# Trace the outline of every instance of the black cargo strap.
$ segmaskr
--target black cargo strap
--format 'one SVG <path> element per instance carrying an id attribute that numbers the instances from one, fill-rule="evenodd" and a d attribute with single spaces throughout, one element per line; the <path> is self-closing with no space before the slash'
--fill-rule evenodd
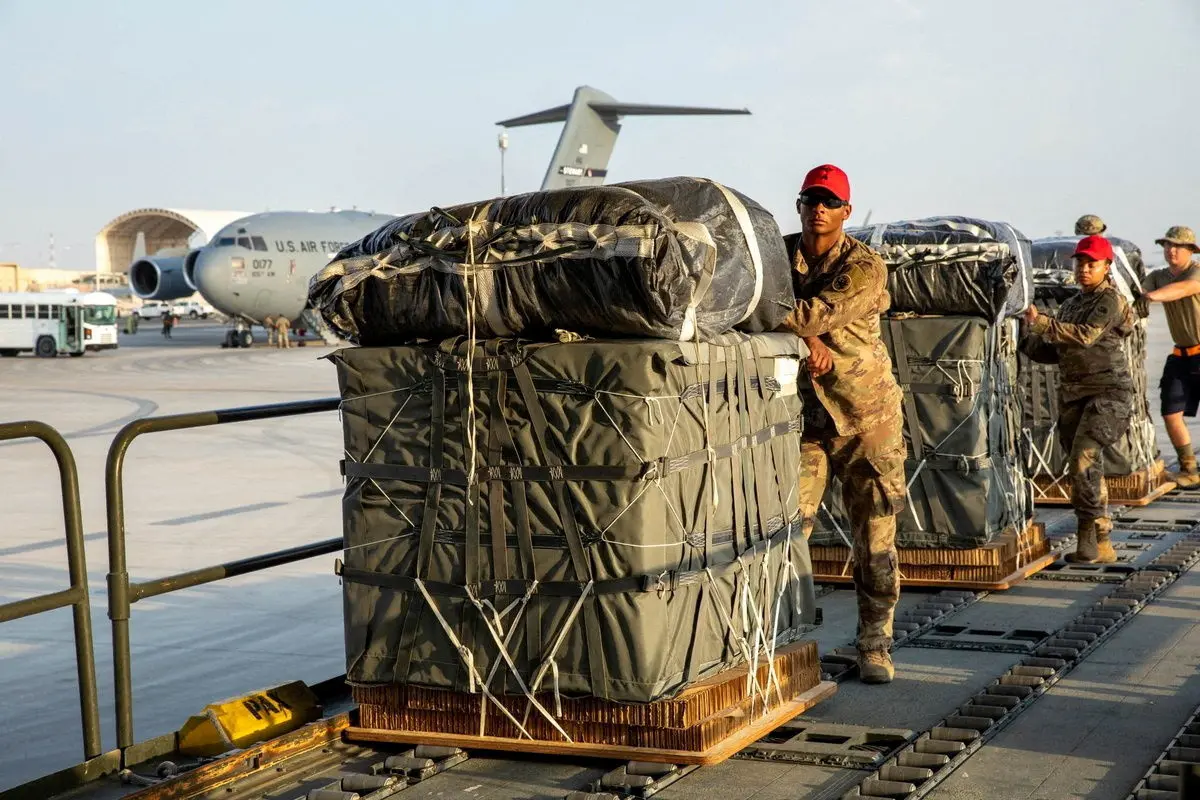
<path id="1" fill-rule="evenodd" d="M 926 456 L 921 459 L 906 459 L 906 465 L 914 471 L 924 462 L 923 470 L 959 472 L 963 474 L 969 474 L 993 468 L 994 460 L 989 456 L 971 456 L 935 453 Z"/>
<path id="2" fill-rule="evenodd" d="M 657 459 L 639 464 L 624 466 L 565 465 L 561 466 L 532 466 L 510 465 L 478 467 L 475 474 L 476 482 L 499 481 L 533 482 L 588 481 L 652 481 L 706 464 L 710 458 L 709 450 L 698 450 L 682 456 Z M 469 485 L 466 470 L 343 461 L 340 466 L 345 477 L 465 486 Z M 753 434 L 741 436 L 731 443 L 715 446 L 711 457 L 716 460 L 733 458 L 745 451 L 762 445 L 776 437 L 802 431 L 802 418 L 796 418 L 771 425 Z"/>
<path id="3" fill-rule="evenodd" d="M 591 481 L 642 480 L 647 472 L 656 468 L 656 461 L 646 464 L 626 467 L 582 466 L 530 466 L 508 465 L 478 467 L 475 472 L 475 481 L 482 484 L 491 481 L 546 482 L 570 480 Z M 391 480 L 419 483 L 433 483 L 463 486 L 468 486 L 468 475 L 464 469 L 436 469 L 421 467 L 373 463 L 343 462 L 343 473 L 346 477 Z"/>
<path id="4" fill-rule="evenodd" d="M 666 593 L 700 584 L 710 576 L 717 578 L 732 574 L 744 568 L 743 558 L 757 556 L 759 552 L 785 543 L 789 534 L 801 536 L 801 523 L 795 520 L 740 554 L 739 558 L 718 566 L 695 570 L 670 570 L 657 574 L 648 574 L 593 582 L 590 593 L 594 595 L 645 593 Z M 421 581 L 430 595 L 467 599 L 473 596 L 476 600 L 489 599 L 499 596 L 520 597 L 528 593 L 532 596 L 575 597 L 582 595 L 587 584 L 572 580 L 535 582 L 527 580 L 512 579 L 504 581 L 482 581 L 471 586 L 431 580 Z M 417 579 L 409 576 L 382 573 L 346 566 L 339 561 L 334 570 L 344 581 L 405 592 L 419 592 Z"/>
<path id="5" fill-rule="evenodd" d="M 430 472 L 441 471 L 444 455 L 446 396 L 446 387 L 445 374 L 435 372 L 432 399 L 430 454 Z M 431 481 L 427 489 L 421 520 L 422 527 L 417 562 L 417 574 L 423 577 L 427 573 L 432 551 L 433 538 L 441 496 L 441 487 L 440 482 Z"/>
<path id="6" fill-rule="evenodd" d="M 506 546 L 506 534 L 504 512 L 504 483 L 492 481 L 487 488 L 487 495 L 493 576 L 499 580 L 507 580 L 510 576 Z M 488 446 L 485 464 L 489 467 L 501 464 L 503 455 L 503 441 L 500 430 L 507 430 L 504 414 L 507 372 L 499 371 L 492 376 L 492 392 L 491 413 L 488 425 Z M 499 352 L 499 342 L 488 342 L 484 351 L 493 356 Z"/>
<path id="7" fill-rule="evenodd" d="M 909 430 L 912 458 L 917 461 L 920 478 L 935 528 L 939 530 L 950 530 L 954 529 L 934 487 L 927 463 L 922 469 L 920 462 L 926 461 L 926 452 L 923 442 L 923 436 L 920 426 L 920 418 L 913 393 L 905 390 L 902 394 L 904 420 Z M 913 377 L 901 320 L 890 319 L 886 329 L 890 335 L 893 357 L 902 385 L 911 386 Z M 916 510 L 911 498 L 911 491 L 906 487 L 906 494 L 911 513 L 916 521 Z"/>
<path id="8" fill-rule="evenodd" d="M 900 387 L 906 394 L 912 394 L 946 396 L 954 397 L 960 399 L 966 399 L 974 397 L 979 392 L 975 391 L 966 392 L 957 386 L 950 384 L 920 383 L 907 383 L 901 382 Z"/>
<path id="9" fill-rule="evenodd" d="M 466 374 L 469 364 L 473 373 L 489 373 L 499 371 L 511 371 L 523 363 L 527 357 L 527 353 L 522 351 L 515 354 L 502 355 L 498 354 L 489 354 L 473 359 L 439 350 L 427 352 L 428 358 L 439 370 Z"/>
<path id="10" fill-rule="evenodd" d="M 428 483 L 420 524 L 420 535 L 415 571 L 417 577 L 427 577 L 431 560 L 442 488 L 441 483 Z M 406 603 L 394 668 L 395 681 L 403 683 L 407 681 L 424 611 L 422 601 Z M 430 469 L 440 469 L 443 463 L 444 453 L 446 394 L 445 373 L 435 372 L 433 376 L 431 411 Z"/>
<path id="11" fill-rule="evenodd" d="M 576 578 L 580 582 L 593 583 L 591 566 L 580 535 L 574 508 L 567 496 L 564 479 L 550 482 Z M 584 641 L 587 652 L 589 674 L 593 682 L 605 688 L 597 695 L 602 699 L 609 699 L 609 679 L 600 630 L 595 593 L 583 600 Z M 534 434 L 539 460 L 547 466 L 560 466 L 550 464 L 551 452 L 546 441 L 548 424 L 527 365 L 522 364 L 512 371 L 525 406 Z"/>

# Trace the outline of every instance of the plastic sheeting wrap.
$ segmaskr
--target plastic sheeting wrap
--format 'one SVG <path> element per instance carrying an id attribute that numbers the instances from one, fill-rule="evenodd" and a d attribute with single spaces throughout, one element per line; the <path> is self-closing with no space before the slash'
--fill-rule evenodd
<path id="1" fill-rule="evenodd" d="M 1030 474 L 1039 479 L 1063 483 L 1068 469 L 1067 458 L 1057 435 L 1059 372 L 1057 365 L 1037 363 L 1020 355 L 1020 381 L 1023 398 L 1023 442 Z M 1139 318 L 1130 337 L 1123 342 L 1134 384 L 1134 407 L 1129 429 L 1116 443 L 1104 450 L 1105 473 L 1109 476 L 1125 476 L 1152 469 L 1158 457 L 1155 429 L 1148 398 L 1148 379 L 1145 368 L 1148 330 L 1148 319 Z M 1034 240 L 1033 246 L 1036 305 L 1042 313 L 1054 315 L 1061 304 L 1079 291 L 1073 275 L 1072 253 L 1080 237 L 1057 237 Z M 1141 295 L 1141 281 L 1146 275 L 1140 252 L 1132 243 L 1109 237 L 1114 246 L 1115 259 L 1111 273 L 1118 288 L 1131 304 Z"/>
<path id="2" fill-rule="evenodd" d="M 1017 322 L 1013 319 L 994 326 L 977 317 L 915 317 L 893 316 L 882 318 L 883 337 L 892 359 L 894 373 L 903 390 L 904 435 L 907 452 L 908 507 L 897 518 L 897 545 L 901 547 L 972 548 L 982 546 L 1007 530 L 1023 530 L 1033 511 L 1028 485 L 1018 454 L 1021 408 L 1015 391 Z M 841 487 L 834 480 L 813 534 L 812 544 L 843 546 L 849 535 L 848 521 L 841 503 Z"/>
<path id="3" fill-rule="evenodd" d="M 1074 274 L 1073 252 L 1082 236 L 1052 237 L 1033 240 L 1031 247 L 1033 269 L 1034 295 L 1036 299 L 1054 298 L 1063 301 L 1077 290 Z M 1131 304 L 1142 294 L 1142 282 L 1147 273 L 1140 250 L 1135 244 L 1122 239 L 1107 237 L 1114 249 L 1115 258 L 1110 273 L 1118 288 Z M 1056 292 L 1055 287 L 1066 287 L 1068 291 Z"/>
<path id="4" fill-rule="evenodd" d="M 712 344 L 640 341 L 545 344 L 485 343 L 469 363 L 462 344 L 345 349 L 333 355 L 341 387 L 346 456 L 344 602 L 348 681 L 360 685 L 399 683 L 474 692 L 484 680 L 492 693 L 556 692 L 643 703 L 673 695 L 691 683 L 796 639 L 816 618 L 808 546 L 801 532 L 796 488 L 802 408 L 795 386 L 804 344 L 792 334 L 729 335 Z"/>
<path id="5" fill-rule="evenodd" d="M 310 301 L 334 331 L 353 342 L 369 346 L 388 345 L 467 334 L 472 323 L 477 338 L 519 337 L 544 340 L 557 328 L 600 337 L 618 336 L 706 340 L 736 328 L 748 332 L 774 331 L 794 306 L 789 263 L 779 229 L 770 214 L 754 201 L 711 180 L 674 178 L 603 186 L 571 188 L 513 196 L 400 217 L 342 251 L 310 284 Z"/>
<path id="6" fill-rule="evenodd" d="M 959 217 L 937 217 L 851 229 L 847 233 L 876 250 L 888 266 L 888 285 L 893 313 L 979 316 L 992 320 L 1021 313 L 1032 300 L 1030 241 L 1010 224 Z"/>

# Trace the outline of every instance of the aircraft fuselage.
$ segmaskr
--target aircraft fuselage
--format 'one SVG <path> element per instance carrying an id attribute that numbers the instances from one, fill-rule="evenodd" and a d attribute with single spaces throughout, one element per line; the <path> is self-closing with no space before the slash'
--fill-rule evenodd
<path id="1" fill-rule="evenodd" d="M 239 219 L 217 232 L 207 245 L 188 254 L 184 266 L 188 278 L 211 305 L 231 317 L 259 323 L 268 316 L 283 316 L 291 320 L 298 318 L 306 307 L 309 279 L 342 248 L 393 219 L 391 215 L 354 211 L 326 212 L 266 212 Z"/>

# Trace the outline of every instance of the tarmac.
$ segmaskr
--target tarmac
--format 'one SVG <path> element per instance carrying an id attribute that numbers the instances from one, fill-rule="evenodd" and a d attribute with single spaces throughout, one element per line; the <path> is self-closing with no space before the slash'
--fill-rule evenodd
<path id="1" fill-rule="evenodd" d="M 106 451 L 120 427 L 140 417 L 336 396 L 335 368 L 319 358 L 333 349 L 318 343 L 286 349 L 221 350 L 222 326 L 184 322 L 167 341 L 156 326 L 143 326 L 137 335 L 121 335 L 121 349 L 53 360 L 24 357 L 0 361 L 0 421 L 42 420 L 62 432 L 74 452 L 79 473 L 105 750 L 114 748 L 112 647 L 106 604 L 107 564 L 104 474 Z M 148 435 L 131 445 L 124 472 L 129 572 L 133 580 L 143 580 L 340 536 L 340 422 L 334 413 Z M 291 680 L 320 681 L 344 672 L 340 590 L 331 555 L 141 601 L 132 608 L 132 634 L 135 738 L 141 740 L 174 730 L 209 702 Z M 0 790 L 83 760 L 70 610 L 64 609 L 0 625 Z M 68 581 L 59 485 L 54 459 L 42 442 L 0 442 L 0 603 L 67 588 Z"/>
<path id="2" fill-rule="evenodd" d="M 167 342 L 152 325 L 121 339 L 121 350 L 73 358 L 0 360 L 0 421 L 44 420 L 64 433 L 78 460 L 105 750 L 115 747 L 111 639 L 107 615 L 104 465 L 108 446 L 123 424 L 147 416 L 336 396 L 335 369 L 320 358 L 333 350 L 317 341 L 291 349 L 222 350 L 220 325 L 184 322 Z M 222 425 L 213 429 L 150 434 L 135 442 L 126 459 L 125 490 L 129 571 L 138 581 L 334 537 L 341 532 L 340 424 L 335 411 L 294 418 Z M 928 795 L 937 798 L 1123 798 L 1200 701 L 1200 576 L 1188 574 Z M 344 672 L 340 585 L 332 571 L 333 555 L 137 602 L 131 618 L 136 741 L 171 732 L 211 701 L 295 679 L 316 683 Z M 0 626 L 0 790 L 82 760 L 70 611 L 65 609 Z M 39 442 L 0 443 L 0 603 L 63 589 L 68 585 L 57 475 L 52 457 Z M 910 648 L 897 650 L 898 681 L 884 688 L 845 682 L 835 697 L 809 712 L 811 720 L 921 730 L 943 718 L 1019 659 L 1011 654 Z M 562 797 L 604 773 L 596 763 L 546 759 L 479 756 L 408 791 L 412 797 Z M 772 762 L 732 760 L 696 773 L 656 795 L 665 799 L 839 797 L 854 774 L 847 770 Z M 973 625 L 1058 627 L 1113 586 L 1038 580 L 987 597 L 960 614 Z M 826 624 L 815 633 L 823 651 L 853 638 L 854 592 L 842 589 L 820 598 Z M 1153 309 L 1149 361 L 1151 407 L 1157 411 L 1157 379 L 1169 345 L 1161 310 Z M 1059 530 L 1072 527 L 1069 512 L 1051 509 L 1038 515 Z M 1200 512 L 1200 507 L 1152 506 L 1163 520 Z M 918 602 L 924 594 L 906 591 L 901 603 Z M 1173 462 L 1171 446 L 1160 433 L 1164 457 Z"/>

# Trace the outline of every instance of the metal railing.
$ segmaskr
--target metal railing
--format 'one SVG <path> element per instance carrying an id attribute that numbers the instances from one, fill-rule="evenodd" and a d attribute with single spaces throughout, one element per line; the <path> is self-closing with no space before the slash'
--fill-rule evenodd
<path id="1" fill-rule="evenodd" d="M 59 432 L 47 424 L 35 421 L 22 421 L 0 424 L 0 441 L 28 438 L 38 439 L 49 447 L 57 462 L 60 478 L 70 587 L 65 590 L 41 595 L 0 605 L 0 623 L 72 606 L 78 686 L 85 761 L 101 755 L 101 738 L 84 539 L 76 462 L 68 444 Z"/>
<path id="2" fill-rule="evenodd" d="M 127 568 L 123 488 L 123 469 L 126 452 L 136 438 L 149 433 L 182 430 L 216 425 L 293 416 L 336 410 L 341 402 L 337 397 L 324 399 L 145 418 L 129 423 L 118 434 L 110 446 L 105 470 L 109 555 L 108 592 L 109 617 L 112 625 L 117 744 L 121 751 L 133 746 L 133 703 L 130 644 L 130 616 L 132 604 L 140 600 L 301 560 L 340 551 L 343 545 L 342 536 L 318 542 L 142 582 L 131 582 Z"/>

